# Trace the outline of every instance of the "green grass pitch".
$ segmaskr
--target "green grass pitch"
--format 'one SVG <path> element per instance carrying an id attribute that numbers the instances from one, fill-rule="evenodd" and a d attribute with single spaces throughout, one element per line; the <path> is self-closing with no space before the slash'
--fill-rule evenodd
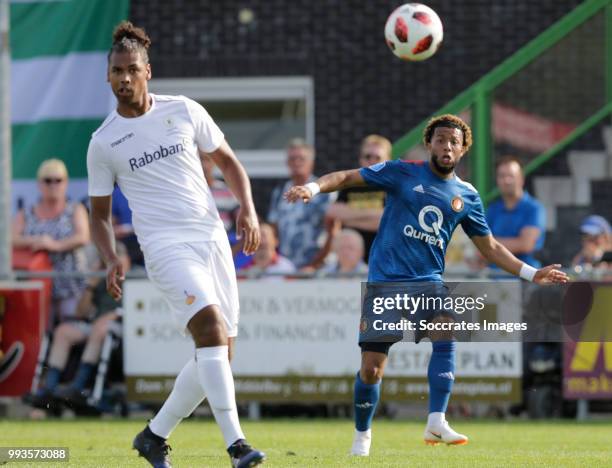
<path id="1" fill-rule="evenodd" d="M 612 466 L 612 422 L 522 421 L 454 421 L 453 428 L 470 436 L 470 444 L 462 447 L 427 446 L 422 442 L 423 422 L 375 420 L 373 428 L 373 444 L 370 458 L 355 458 L 347 456 L 354 430 L 349 420 L 302 420 L 268 420 L 260 422 L 244 422 L 243 427 L 251 443 L 268 454 L 268 459 L 264 467 L 350 467 L 465 466 L 517 467 L 568 466 L 587 467 Z M 8 421 L 0 421 L 0 446 L 67 446 L 70 450 L 70 463 L 15 463 L 8 466 L 77 467 L 144 467 L 148 465 L 131 450 L 131 442 L 134 435 L 144 427 L 144 422 L 119 420 Z M 211 420 L 188 420 L 181 424 L 170 439 L 172 461 L 175 467 L 229 467 L 229 459 L 224 450 L 220 432 Z"/>

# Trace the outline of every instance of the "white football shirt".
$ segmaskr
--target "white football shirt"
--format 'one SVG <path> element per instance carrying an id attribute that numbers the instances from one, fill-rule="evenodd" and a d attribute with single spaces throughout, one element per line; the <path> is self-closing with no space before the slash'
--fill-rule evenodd
<path id="1" fill-rule="evenodd" d="M 92 135 L 87 154 L 88 190 L 90 196 L 108 196 L 112 194 L 115 181 L 127 198 L 133 217 L 133 225 L 140 244 L 145 252 L 156 245 L 178 242 L 224 240 L 227 236 L 210 190 L 205 180 L 198 150 L 209 153 L 219 148 L 224 140 L 224 135 L 204 108 L 194 101 L 183 96 L 165 96 L 149 94 L 153 101 L 149 111 L 140 117 L 124 118 L 114 110 Z"/>

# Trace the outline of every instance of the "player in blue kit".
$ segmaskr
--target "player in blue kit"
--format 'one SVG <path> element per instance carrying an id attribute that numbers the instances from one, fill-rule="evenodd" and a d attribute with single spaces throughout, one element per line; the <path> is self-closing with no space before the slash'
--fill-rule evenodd
<path id="1" fill-rule="evenodd" d="M 526 280 L 540 283 L 568 281 L 567 275 L 557 269 L 561 265 L 550 265 L 537 270 L 518 259 L 492 236 L 486 221 L 480 196 L 473 186 L 456 176 L 455 168 L 472 144 L 471 128 L 455 115 L 447 114 L 431 119 L 424 131 L 424 144 L 430 154 L 429 162 L 392 161 L 384 162 L 365 168 L 330 173 L 306 185 L 292 187 L 284 196 L 289 202 L 301 200 L 308 202 L 321 191 L 325 193 L 357 186 L 371 186 L 385 190 L 387 194 L 386 202 L 379 229 L 370 254 L 368 283 L 413 282 L 442 283 L 446 248 L 456 227 L 460 224 L 484 257 L 501 268 Z M 467 444 L 468 438 L 449 427 L 445 414 L 454 380 L 455 364 L 455 343 L 448 332 L 435 332 L 428 335 L 432 342 L 432 352 L 428 370 L 429 394 L 429 414 L 423 440 L 429 444 L 443 443 L 456 445 Z M 362 353 L 361 366 L 354 385 L 355 434 L 351 454 L 368 457 L 371 443 L 371 422 L 379 400 L 381 383 L 389 349 L 393 342 L 359 341 Z M 449 321 L 446 316 L 437 316 L 432 321 Z"/>

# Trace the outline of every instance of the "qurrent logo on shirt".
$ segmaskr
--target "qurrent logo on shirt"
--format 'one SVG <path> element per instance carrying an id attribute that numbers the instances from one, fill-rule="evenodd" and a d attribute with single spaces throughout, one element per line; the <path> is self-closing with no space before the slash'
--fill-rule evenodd
<path id="1" fill-rule="evenodd" d="M 404 235 L 411 238 L 417 239 L 432 245 L 437 245 L 440 249 L 444 249 L 444 242 L 440 235 L 440 230 L 444 219 L 443 214 L 439 208 L 431 205 L 427 205 L 421 209 L 418 216 L 418 220 L 421 230 L 419 230 L 410 225 L 405 225 L 403 231 Z M 436 218 L 434 222 L 430 224 L 428 224 L 425 218 L 428 213 L 432 213 Z"/>
<path id="2" fill-rule="evenodd" d="M 130 158 L 129 161 L 131 171 L 141 168 L 153 162 L 184 151 L 184 147 L 182 143 L 177 143 L 179 144 L 166 146 L 161 145 L 154 151 L 150 152 L 144 151 L 142 156 L 135 158 Z"/>

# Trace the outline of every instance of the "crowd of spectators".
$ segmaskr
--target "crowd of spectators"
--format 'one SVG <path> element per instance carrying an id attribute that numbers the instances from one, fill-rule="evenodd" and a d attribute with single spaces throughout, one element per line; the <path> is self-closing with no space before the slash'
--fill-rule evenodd
<path id="1" fill-rule="evenodd" d="M 99 359 L 103 340 L 111 327 L 120 328 L 121 305 L 108 295 L 102 275 L 88 276 L 87 272 L 105 269 L 94 253 L 88 265 L 86 251 L 96 252 L 91 246 L 87 206 L 67 199 L 66 192 L 69 181 L 67 168 L 60 159 L 49 159 L 41 164 L 36 175 L 40 200 L 32 206 L 24 206 L 16 214 L 12 227 L 12 242 L 15 249 L 47 253 L 56 275 L 53 280 L 48 328 L 51 346 L 44 364 L 44 378 L 40 387 L 24 398 L 32 406 L 48 409 L 53 402 L 68 402 L 85 405 L 89 387 Z M 261 243 L 254 255 L 244 256 L 235 224 L 238 203 L 224 182 L 215 178 L 213 161 L 202 160 L 203 171 L 232 245 L 237 273 L 240 278 L 276 277 L 306 275 L 366 278 L 368 253 L 376 235 L 385 202 L 385 192 L 369 187 L 341 191 L 337 194 L 323 194 L 307 204 L 289 205 L 282 196 L 292 185 L 303 185 L 314 180 L 315 149 L 303 140 L 295 139 L 288 143 L 286 162 L 290 177 L 273 189 L 267 217 L 260 222 Z M 539 267 L 538 254 L 544 243 L 545 226 L 544 209 L 538 201 L 524 190 L 525 180 L 520 160 L 509 156 L 500 159 L 496 166 L 496 180 L 501 197 L 488 206 L 487 220 L 495 237 L 522 260 Z M 571 265 L 581 270 L 612 267 L 612 227 L 604 217 L 593 214 L 582 220 L 578 227 L 582 239 Z M 126 199 L 117 186 L 113 194 L 113 225 L 119 255 L 124 259 L 126 271 L 133 265 L 144 266 L 142 254 L 132 225 L 131 212 Z M 468 238 L 458 229 L 447 253 L 450 272 L 456 267 L 469 271 L 480 271 L 485 267 Z M 391 159 L 391 142 L 380 135 L 368 135 L 359 146 L 358 163 L 361 168 Z M 84 344 L 84 350 L 71 381 L 61 385 L 70 353 L 74 346 Z"/>

